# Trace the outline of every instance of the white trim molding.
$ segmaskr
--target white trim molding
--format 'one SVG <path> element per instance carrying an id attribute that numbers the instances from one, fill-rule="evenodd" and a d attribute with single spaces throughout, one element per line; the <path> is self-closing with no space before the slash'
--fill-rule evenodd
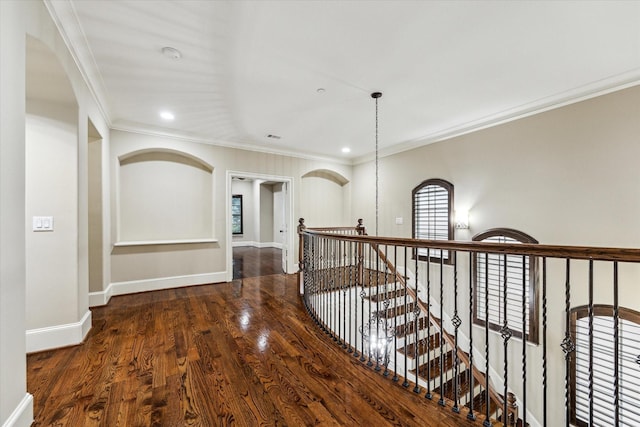
<path id="1" fill-rule="evenodd" d="M 33 416 L 33 397 L 30 393 L 26 393 L 18 405 L 11 414 L 2 425 L 2 427 L 29 427 L 32 423 L 34 419 Z"/>
<path id="2" fill-rule="evenodd" d="M 206 284 L 226 282 L 227 271 L 219 272 L 157 278 L 111 283 L 105 291 L 89 293 L 89 303 L 90 307 L 106 305 L 112 296 L 166 289 L 184 287 Z"/>
<path id="3" fill-rule="evenodd" d="M 78 322 L 28 330 L 26 332 L 26 351 L 29 353 L 79 344 L 83 341 L 91 327 L 91 311 L 87 310 L 83 317 Z"/>
<path id="4" fill-rule="evenodd" d="M 275 242 L 266 242 L 244 241 L 236 241 L 232 243 L 232 247 L 244 247 L 267 248 L 272 248 L 281 249 L 283 248 L 283 244 Z"/>

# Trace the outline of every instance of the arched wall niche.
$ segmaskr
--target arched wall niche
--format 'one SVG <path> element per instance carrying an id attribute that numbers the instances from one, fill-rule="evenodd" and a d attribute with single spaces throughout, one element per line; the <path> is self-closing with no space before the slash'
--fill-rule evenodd
<path id="1" fill-rule="evenodd" d="M 191 154 L 176 150 L 159 148 L 139 150 L 119 156 L 116 175 L 117 185 L 117 205 L 118 241 L 115 246 L 165 244 L 170 243 L 209 242 L 214 241 L 214 167 L 207 162 Z"/>
<path id="2" fill-rule="evenodd" d="M 200 168 L 212 174 L 214 168 L 212 165 L 200 158 L 191 154 L 182 151 L 163 148 L 158 148 L 156 149 L 145 149 L 132 152 L 119 156 L 119 162 L 121 166 L 131 163 L 143 161 L 156 160 L 161 161 L 161 160 L 178 162 Z"/>
<path id="3" fill-rule="evenodd" d="M 348 179 L 338 172 L 328 169 L 315 169 L 304 174 L 301 178 L 300 211 L 301 215 L 305 220 L 305 224 L 310 227 L 319 226 L 341 226 L 350 225 L 353 221 L 350 217 L 350 183 Z"/>
<path id="4" fill-rule="evenodd" d="M 339 173 L 328 169 L 315 169 L 303 175 L 302 179 L 310 177 L 320 178 L 332 181 L 341 186 L 343 186 L 349 183 L 349 180 Z"/>

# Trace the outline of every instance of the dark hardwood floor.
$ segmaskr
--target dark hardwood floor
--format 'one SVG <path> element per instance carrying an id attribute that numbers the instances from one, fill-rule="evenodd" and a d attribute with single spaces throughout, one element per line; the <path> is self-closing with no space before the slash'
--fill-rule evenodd
<path id="1" fill-rule="evenodd" d="M 311 321 L 300 300 L 296 275 L 275 274 L 235 280 L 229 283 L 206 285 L 113 297 L 107 306 L 92 308 L 93 327 L 82 345 L 28 355 L 28 390 L 34 397 L 35 426 L 256 426 L 260 425 L 285 426 L 335 425 L 358 426 L 446 426 L 471 425 L 465 417 L 411 392 L 363 365 L 340 348 Z"/>
<path id="2" fill-rule="evenodd" d="M 238 279 L 270 275 L 283 273 L 282 264 L 282 250 L 274 248 L 235 247 L 233 250 L 233 280 Z"/>

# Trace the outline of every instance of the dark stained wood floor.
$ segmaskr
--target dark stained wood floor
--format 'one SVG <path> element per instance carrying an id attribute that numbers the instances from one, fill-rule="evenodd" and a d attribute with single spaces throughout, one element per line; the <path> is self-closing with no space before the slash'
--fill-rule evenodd
<path id="1" fill-rule="evenodd" d="M 296 275 L 278 274 L 248 278 L 222 284 L 206 285 L 113 297 L 107 306 L 92 309 L 93 327 L 84 343 L 77 346 L 28 355 L 28 391 L 34 395 L 34 426 L 301 426 L 319 425 L 330 426 L 445 426 L 472 425 L 465 417 L 411 392 L 363 365 L 340 348 L 311 321 L 300 300 Z"/>
<path id="2" fill-rule="evenodd" d="M 233 250 L 233 280 L 238 279 L 270 275 L 283 273 L 282 264 L 282 250 L 274 248 L 235 247 Z"/>

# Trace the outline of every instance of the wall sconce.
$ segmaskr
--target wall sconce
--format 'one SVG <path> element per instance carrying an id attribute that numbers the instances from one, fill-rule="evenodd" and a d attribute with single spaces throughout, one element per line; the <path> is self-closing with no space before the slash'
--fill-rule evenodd
<path id="1" fill-rule="evenodd" d="M 469 229 L 469 212 L 466 210 L 456 210 L 455 213 L 455 220 L 454 224 L 456 229 Z"/>

